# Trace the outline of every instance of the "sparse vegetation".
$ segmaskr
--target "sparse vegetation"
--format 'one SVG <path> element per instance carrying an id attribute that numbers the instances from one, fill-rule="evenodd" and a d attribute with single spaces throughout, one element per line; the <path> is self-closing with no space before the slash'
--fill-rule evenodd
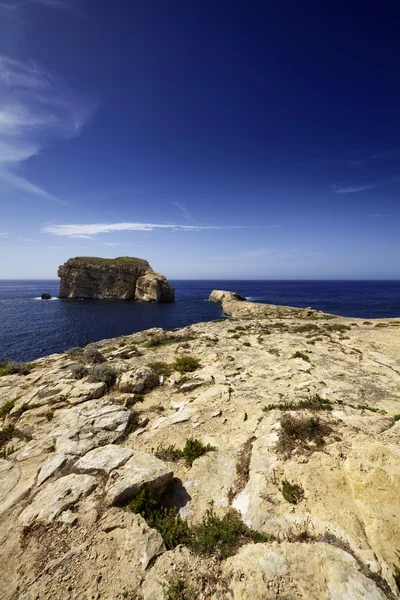
<path id="1" fill-rule="evenodd" d="M 296 351 L 292 356 L 293 359 L 299 358 L 305 361 L 310 362 L 310 358 L 304 353 L 300 351 Z"/>
<path id="2" fill-rule="evenodd" d="M 331 432 L 331 428 L 327 424 L 323 423 L 318 419 L 313 417 L 309 418 L 297 418 L 291 415 L 284 415 L 281 420 L 281 428 L 279 432 L 279 441 L 277 445 L 277 451 L 285 454 L 289 454 L 302 443 L 304 449 L 311 450 L 311 448 L 307 443 L 312 442 L 315 444 L 314 449 L 322 446 L 326 443 L 323 437 Z"/>
<path id="3" fill-rule="evenodd" d="M 157 361 L 149 364 L 148 366 L 155 371 L 158 376 L 162 375 L 166 375 L 167 376 L 171 374 L 172 370 L 172 366 L 165 362 Z"/>
<path id="4" fill-rule="evenodd" d="M 74 347 L 69 349 L 66 352 L 67 355 L 72 358 L 76 358 L 84 355 L 84 351 L 82 348 L 76 347 Z"/>
<path id="5" fill-rule="evenodd" d="M 167 592 L 166 600 L 189 600 L 188 596 L 186 595 L 187 591 L 187 587 L 184 581 L 179 579 L 171 584 Z"/>
<path id="6" fill-rule="evenodd" d="M 208 444 L 206 445 L 194 438 L 187 439 L 183 450 L 178 449 L 172 445 L 167 447 L 159 446 L 156 450 L 155 455 L 162 460 L 174 461 L 183 458 L 187 466 L 191 467 L 194 461 L 208 452 L 217 450 L 217 448 Z"/>
<path id="7" fill-rule="evenodd" d="M 231 503 L 234 497 L 244 489 L 249 479 L 250 465 L 252 450 L 252 445 L 255 439 L 256 438 L 252 437 L 244 444 L 242 449 L 238 456 L 236 464 L 236 474 L 234 484 L 230 490 L 228 494 L 228 498 Z M 244 420 L 247 421 L 247 413 L 245 413 Z"/>
<path id="8" fill-rule="evenodd" d="M 7 415 L 13 408 L 15 404 L 15 399 L 13 399 L 8 401 L 0 407 L 0 418 L 1 418 Z"/>
<path id="9" fill-rule="evenodd" d="M 83 365 L 79 363 L 76 363 L 71 366 L 71 376 L 75 379 L 81 379 L 86 376 L 88 375 L 88 369 Z"/>
<path id="10" fill-rule="evenodd" d="M 280 352 L 279 349 L 275 348 L 269 348 L 268 351 L 269 353 L 274 355 L 276 356 L 280 356 Z"/>
<path id="11" fill-rule="evenodd" d="M 182 520 L 175 508 L 169 508 L 163 507 L 159 499 L 149 492 L 143 489 L 128 505 L 130 510 L 137 514 L 140 514 L 147 522 L 150 527 L 156 529 L 161 535 L 168 550 L 175 548 L 178 544 L 187 544 L 190 540 L 190 531 L 187 523 Z"/>
<path id="12" fill-rule="evenodd" d="M 106 384 L 107 390 L 110 390 L 113 386 L 116 380 L 117 376 L 117 371 L 112 367 L 108 365 L 95 365 L 90 369 L 89 374 L 89 382 L 102 382 Z"/>
<path id="13" fill-rule="evenodd" d="M 237 549 L 244 544 L 251 542 L 257 543 L 270 541 L 271 537 L 248 528 L 243 522 L 238 512 L 232 508 L 221 518 L 217 516 L 212 506 L 207 510 L 203 522 L 192 529 L 192 538 L 190 543 L 190 547 L 195 553 L 210 555 L 214 555 L 221 560 L 223 560 L 236 553 Z"/>
<path id="14" fill-rule="evenodd" d="M 105 362 L 105 358 L 101 352 L 96 348 L 92 346 L 89 346 L 84 352 L 83 357 L 85 361 L 94 364 L 99 364 L 103 362 Z"/>
<path id="15" fill-rule="evenodd" d="M 15 429 L 13 424 L 10 424 L 5 427 L 1 429 L 0 430 L 0 448 L 3 448 L 4 445 L 12 439 L 14 433 L 14 429 Z"/>
<path id="16" fill-rule="evenodd" d="M 189 356 L 185 356 L 176 359 L 174 363 L 172 363 L 172 369 L 178 371 L 182 373 L 192 372 L 196 370 L 201 366 L 199 360 L 193 357 Z"/>
<path id="17" fill-rule="evenodd" d="M 266 412 L 277 409 L 283 411 L 287 411 L 303 409 L 307 409 L 316 411 L 323 410 L 332 411 L 333 409 L 332 403 L 328 399 L 322 398 L 319 394 L 315 394 L 315 395 L 305 400 L 301 400 L 297 402 L 286 402 L 279 404 L 271 404 L 264 406 L 263 411 Z"/>
<path id="18" fill-rule="evenodd" d="M 29 367 L 26 363 L 18 362 L 6 362 L 0 364 L 0 377 L 14 374 L 27 375 L 30 371 Z"/>
<path id="19" fill-rule="evenodd" d="M 292 504 L 298 504 L 304 497 L 304 491 L 302 487 L 296 484 L 292 484 L 286 480 L 282 480 L 282 495 L 286 501 Z"/>
<path id="20" fill-rule="evenodd" d="M 400 421 L 400 414 L 398 414 L 394 416 L 394 420 L 395 422 Z"/>
<path id="21" fill-rule="evenodd" d="M 247 347 L 250 347 L 251 346 L 250 342 L 245 341 L 244 343 L 243 341 L 243 345 Z"/>

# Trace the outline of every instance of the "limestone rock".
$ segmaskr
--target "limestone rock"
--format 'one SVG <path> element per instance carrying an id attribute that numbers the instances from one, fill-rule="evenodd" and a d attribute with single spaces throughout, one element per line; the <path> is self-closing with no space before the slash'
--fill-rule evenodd
<path id="1" fill-rule="evenodd" d="M 90 451 L 82 457 L 75 463 L 74 468 L 77 470 L 90 472 L 91 471 L 101 471 L 108 474 L 113 470 L 125 463 L 133 455 L 133 450 L 132 450 L 114 445 L 104 445 Z"/>
<path id="2" fill-rule="evenodd" d="M 36 522 L 37 523 L 49 524 L 62 512 L 77 502 L 83 497 L 90 493 L 95 487 L 97 483 L 96 478 L 89 475 L 84 475 L 70 474 L 46 485 L 45 488 L 38 492 L 31 504 L 28 505 L 19 516 L 20 523 L 24 526 L 29 526 Z"/>
<path id="3" fill-rule="evenodd" d="M 59 297 L 68 298 L 127 300 L 137 300 L 151 302 L 170 302 L 174 300 L 174 289 L 168 283 L 164 276 L 154 272 L 146 260 L 130 257 L 121 257 L 114 259 L 106 259 L 94 257 L 76 257 L 69 260 L 59 267 L 58 275 L 61 279 Z"/>
<path id="4" fill-rule="evenodd" d="M 142 367 L 134 372 L 123 373 L 118 380 L 118 387 L 121 392 L 126 393 L 141 393 L 146 390 L 152 389 L 159 382 L 159 378 L 155 371 L 148 367 Z"/>
<path id="5" fill-rule="evenodd" d="M 112 472 L 107 486 L 106 503 L 109 505 L 114 505 L 126 502 L 135 497 L 143 487 L 153 490 L 162 490 L 167 482 L 174 474 L 167 464 L 162 461 L 151 454 L 143 452 L 135 452 L 125 465 L 119 469 Z"/>

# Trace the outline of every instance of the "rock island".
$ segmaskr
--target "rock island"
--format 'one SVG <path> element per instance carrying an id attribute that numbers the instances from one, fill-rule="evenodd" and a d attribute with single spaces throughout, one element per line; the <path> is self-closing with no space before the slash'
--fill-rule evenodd
<path id="1" fill-rule="evenodd" d="M 61 279 L 59 297 L 65 298 L 121 300 L 132 300 L 150 302 L 174 302 L 174 288 L 169 284 L 164 276 L 155 272 L 146 260 L 132 257 L 120 257 L 113 259 L 109 259 L 94 257 L 77 257 L 70 259 L 58 268 L 58 275 Z"/>

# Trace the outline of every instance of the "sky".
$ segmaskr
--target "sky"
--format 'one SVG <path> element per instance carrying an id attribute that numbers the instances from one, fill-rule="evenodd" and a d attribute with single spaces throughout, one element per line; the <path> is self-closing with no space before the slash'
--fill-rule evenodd
<path id="1" fill-rule="evenodd" d="M 0 0 L 0 279 L 55 279 L 58 266 L 73 256 L 135 256 L 147 259 L 155 270 L 172 279 L 400 279 L 400 6 L 398 2 L 265 0 L 258 2 L 246 0 Z"/>

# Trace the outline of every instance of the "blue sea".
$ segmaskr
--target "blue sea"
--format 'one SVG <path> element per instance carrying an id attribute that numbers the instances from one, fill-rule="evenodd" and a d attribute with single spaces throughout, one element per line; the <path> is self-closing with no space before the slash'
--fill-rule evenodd
<path id="1" fill-rule="evenodd" d="M 169 329 L 180 327 L 202 321 L 209 321 L 223 316 L 220 305 L 206 301 L 212 289 L 223 289 L 237 292 L 253 301 L 304 307 L 310 306 L 316 309 L 344 316 L 365 318 L 400 317 L 400 281 L 170 281 L 175 288 L 176 302 L 171 304 L 155 304 L 103 301 L 61 300 L 57 299 L 46 301 L 38 299 L 45 291 L 57 297 L 59 284 L 58 280 L 34 281 L 0 280 L 0 362 L 8 360 L 30 361 L 52 353 L 64 351 L 69 348 L 154 327 Z"/>

